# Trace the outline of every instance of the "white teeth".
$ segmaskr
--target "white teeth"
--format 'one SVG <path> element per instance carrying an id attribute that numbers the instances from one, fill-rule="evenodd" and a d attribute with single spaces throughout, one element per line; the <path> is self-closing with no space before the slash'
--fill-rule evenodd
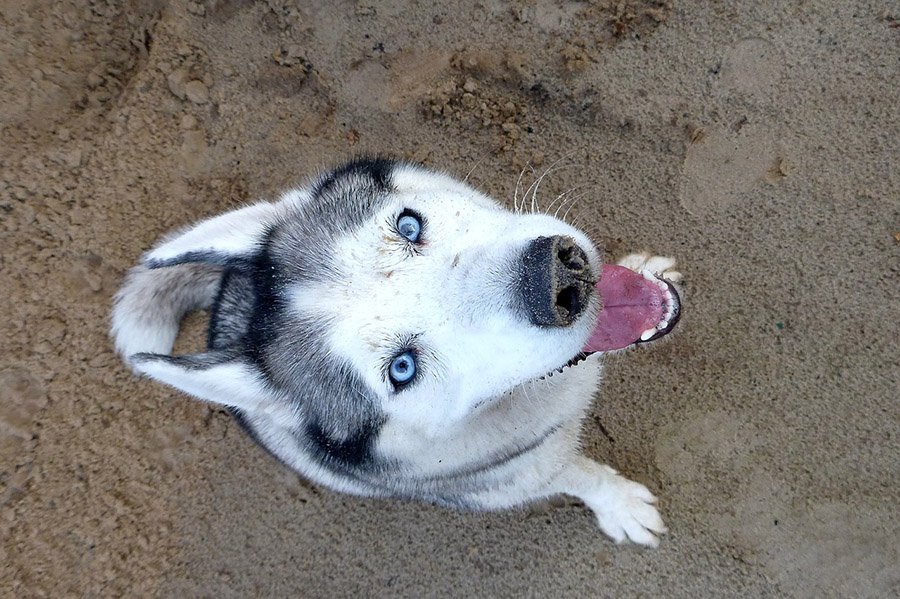
<path id="1" fill-rule="evenodd" d="M 660 321 L 654 328 L 644 331 L 640 337 L 640 341 L 647 341 L 653 337 L 668 330 L 675 315 L 676 307 L 676 302 L 675 297 L 666 281 L 664 281 L 662 277 L 655 274 L 650 270 L 645 268 L 639 272 L 643 277 L 655 283 L 663 293 L 662 297 L 665 308 L 665 313 Z"/>

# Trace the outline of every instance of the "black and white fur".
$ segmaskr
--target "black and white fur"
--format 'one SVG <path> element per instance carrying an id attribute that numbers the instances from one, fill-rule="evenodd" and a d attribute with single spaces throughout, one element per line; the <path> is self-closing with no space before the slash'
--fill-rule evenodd
<path id="1" fill-rule="evenodd" d="M 557 371 L 578 355 L 592 329 L 598 307 L 595 299 L 570 327 L 537 327 L 524 318 L 514 292 L 523 247 L 539 236 L 564 235 L 576 241 L 597 273 L 601 258 L 585 234 L 550 215 L 513 213 L 458 180 L 405 162 L 363 158 L 336 169 L 303 188 L 291 190 L 274 203 L 259 203 L 206 220 L 169 237 L 144 255 L 116 296 L 111 326 L 117 349 L 134 370 L 200 399 L 226 406 L 254 439 L 278 459 L 307 478 L 338 491 L 367 496 L 413 498 L 477 510 L 504 509 L 561 493 L 579 498 L 595 513 L 601 529 L 613 539 L 655 546 L 664 529 L 651 492 L 579 452 L 580 426 L 600 381 L 600 358 L 597 354 Z M 211 308 L 207 351 L 198 355 L 170 356 L 182 316 L 188 311 Z M 392 356 L 411 347 L 417 353 L 417 375 L 410 385 L 397 389 L 385 373 Z M 396 231 L 397 214 L 412 209 L 423 218 L 423 241 L 413 245 Z M 672 260 L 635 255 L 627 258 L 629 268 L 668 271 Z"/>

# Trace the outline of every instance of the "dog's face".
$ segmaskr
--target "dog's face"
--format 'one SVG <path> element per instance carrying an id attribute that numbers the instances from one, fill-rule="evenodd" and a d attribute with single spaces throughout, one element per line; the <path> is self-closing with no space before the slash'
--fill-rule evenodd
<path id="1" fill-rule="evenodd" d="M 580 352 L 592 329 L 598 307 L 593 288 L 594 274 L 600 271 L 598 253 L 584 234 L 557 219 L 545 215 L 512 213 L 473 189 L 450 178 L 403 165 L 390 171 L 390 184 L 382 191 L 351 181 L 334 181 L 329 199 L 312 197 L 303 207 L 303 220 L 315 222 L 332 217 L 316 212 L 333 201 L 358 202 L 360 215 L 352 227 L 322 242 L 318 249 L 327 254 L 328 268 L 295 283 L 288 294 L 291 311 L 299 320 L 325 323 L 321 330 L 334 359 L 356 372 L 359 380 L 377 397 L 385 415 L 433 431 L 466 417 L 474 408 L 527 381 L 533 380 L 567 363 Z M 574 274 L 558 261 L 559 252 L 570 252 L 569 260 L 581 260 L 578 280 L 560 281 L 555 268 Z M 367 195 L 371 193 L 381 195 L 375 202 Z"/>
<path id="2" fill-rule="evenodd" d="M 210 325 L 210 351 L 196 356 L 132 355 L 135 369 L 199 397 L 273 420 L 291 435 L 285 443 L 302 442 L 327 467 L 355 467 L 370 461 L 384 426 L 423 438 L 437 438 L 486 404 L 563 366 L 579 356 L 593 330 L 600 305 L 594 286 L 600 267 L 598 252 L 582 232 L 549 215 L 512 213 L 456 179 L 402 163 L 376 160 L 355 162 L 324 176 L 307 189 L 289 193 L 276 204 L 259 204 L 209 219 L 147 253 L 143 264 L 152 270 L 195 262 L 229 267 Z"/>

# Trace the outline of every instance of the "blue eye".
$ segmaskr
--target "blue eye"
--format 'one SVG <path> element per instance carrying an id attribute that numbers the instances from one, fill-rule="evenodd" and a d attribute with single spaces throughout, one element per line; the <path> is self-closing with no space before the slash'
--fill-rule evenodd
<path id="1" fill-rule="evenodd" d="M 408 240 L 414 243 L 418 242 L 422 231 L 422 222 L 420 217 L 416 214 L 408 210 L 404 210 L 398 218 L 396 225 L 400 234 Z"/>
<path id="2" fill-rule="evenodd" d="M 412 352 L 408 351 L 393 358 L 389 367 L 389 376 L 392 383 L 396 386 L 402 386 L 410 382 L 414 377 L 416 373 L 416 366 L 415 357 Z"/>

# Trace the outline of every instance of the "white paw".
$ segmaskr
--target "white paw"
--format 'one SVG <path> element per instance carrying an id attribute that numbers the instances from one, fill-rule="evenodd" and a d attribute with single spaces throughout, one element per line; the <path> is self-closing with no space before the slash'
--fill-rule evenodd
<path id="1" fill-rule="evenodd" d="M 655 505 L 656 499 L 645 486 L 616 474 L 608 478 L 592 496 L 585 499 L 588 506 L 594 511 L 601 530 L 617 543 L 621 543 L 627 539 L 635 543 L 656 548 L 660 542 L 658 536 L 667 531 Z"/>
<path id="2" fill-rule="evenodd" d="M 675 265 L 675 260 L 671 258 L 660 256 L 652 256 L 648 253 L 634 253 L 626 256 L 618 261 L 618 265 L 625 267 L 637 272 L 641 272 L 647 270 L 659 277 L 677 284 L 682 281 L 683 277 L 682 273 L 673 269 Z"/>

